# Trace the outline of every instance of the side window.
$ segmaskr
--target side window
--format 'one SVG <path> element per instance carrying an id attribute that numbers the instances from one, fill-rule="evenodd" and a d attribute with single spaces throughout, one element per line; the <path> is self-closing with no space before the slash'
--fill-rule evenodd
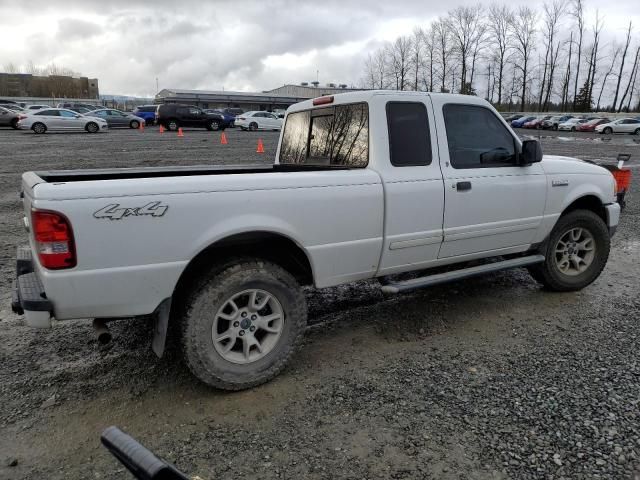
<path id="1" fill-rule="evenodd" d="M 71 118 L 75 118 L 76 114 L 77 113 L 73 112 L 67 110 L 63 110 L 59 112 L 61 117 Z"/>
<path id="2" fill-rule="evenodd" d="M 189 114 L 196 115 L 198 115 L 202 113 L 202 112 L 199 108 L 191 107 L 189 109 Z"/>
<path id="3" fill-rule="evenodd" d="M 176 113 L 182 115 L 188 114 L 189 113 L 189 109 L 184 107 L 179 107 L 176 109 Z"/>
<path id="4" fill-rule="evenodd" d="M 430 165 L 432 161 L 432 152 L 427 111 L 424 103 L 394 102 L 389 102 L 386 107 L 387 113 L 387 118 L 390 156 L 391 164 L 398 167 L 407 166 L 423 166 Z"/>
<path id="5" fill-rule="evenodd" d="M 36 113 L 33 115 L 44 116 L 60 116 L 59 111 L 57 110 L 44 110 Z"/>
<path id="6" fill-rule="evenodd" d="M 508 166 L 514 166 L 517 160 L 516 145 L 514 138 L 504 125 L 497 119 L 493 112 L 486 108 L 481 106 L 457 104 L 446 104 L 443 109 L 451 165 L 456 169 L 473 168 L 482 168 Z"/>
<path id="7" fill-rule="evenodd" d="M 293 113 L 287 116 L 280 151 L 280 163 L 295 163 L 313 165 L 339 165 L 362 168 L 368 164 L 368 106 L 364 104 L 351 104 Z"/>

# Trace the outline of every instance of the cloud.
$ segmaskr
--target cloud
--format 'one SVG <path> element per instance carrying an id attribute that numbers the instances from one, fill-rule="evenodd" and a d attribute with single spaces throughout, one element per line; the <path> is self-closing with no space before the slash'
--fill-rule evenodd
<path id="1" fill-rule="evenodd" d="M 64 42 L 71 40 L 85 39 L 102 33 L 102 27 L 96 23 L 76 18 L 63 18 L 58 21 L 58 31 L 55 38 L 59 41 Z"/>

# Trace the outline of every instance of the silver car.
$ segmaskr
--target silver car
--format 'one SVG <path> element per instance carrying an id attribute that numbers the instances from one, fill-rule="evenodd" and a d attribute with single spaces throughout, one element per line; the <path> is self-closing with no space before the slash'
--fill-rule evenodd
<path id="1" fill-rule="evenodd" d="M 144 119 L 133 114 L 114 109 L 99 109 L 86 114 L 86 115 L 103 119 L 106 121 L 110 128 L 119 127 L 126 127 L 136 129 L 146 121 Z"/>
<path id="2" fill-rule="evenodd" d="M 16 112 L 0 106 L 0 126 L 10 126 L 15 129 L 18 128 L 17 124 L 18 122 L 19 114 Z"/>
<path id="3" fill-rule="evenodd" d="M 48 131 L 85 131 L 89 133 L 105 132 L 108 131 L 108 125 L 105 120 L 98 118 L 85 116 L 77 113 L 70 110 L 58 108 L 49 108 L 30 113 L 25 112 L 19 116 L 18 128 L 26 130 L 31 130 L 35 133 L 42 134 Z"/>

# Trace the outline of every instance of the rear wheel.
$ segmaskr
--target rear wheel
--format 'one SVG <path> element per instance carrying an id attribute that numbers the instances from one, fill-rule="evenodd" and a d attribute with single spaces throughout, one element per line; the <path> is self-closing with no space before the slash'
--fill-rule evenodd
<path id="1" fill-rule="evenodd" d="M 552 231 L 547 244 L 544 263 L 528 268 L 533 278 L 549 289 L 555 291 L 570 291 L 579 290 L 592 283 L 600 274 L 608 259 L 610 247 L 610 239 L 608 230 L 603 220 L 594 212 L 586 210 L 576 210 L 561 217 Z"/>
<path id="2" fill-rule="evenodd" d="M 209 124 L 208 126 L 208 130 L 216 131 L 220 129 L 220 125 L 218 121 L 217 120 L 212 120 Z"/>
<path id="3" fill-rule="evenodd" d="M 556 131 L 558 130 L 558 125 L 556 124 L 554 124 L 552 128 L 555 132 Z"/>
<path id="4" fill-rule="evenodd" d="M 99 126 L 94 122 L 89 122 L 86 126 L 85 128 L 88 133 L 97 133 L 99 129 Z"/>
<path id="5" fill-rule="evenodd" d="M 612 128 L 610 127 L 606 127 L 603 131 L 604 134 L 612 134 L 613 132 Z"/>
<path id="6" fill-rule="evenodd" d="M 258 124 L 255 122 L 251 122 L 249 126 L 249 130 L 252 131 L 256 131 L 258 128 Z"/>
<path id="7" fill-rule="evenodd" d="M 634 135 L 640 135 L 640 128 L 639 128 L 635 130 Z"/>
<path id="8" fill-rule="evenodd" d="M 182 322 L 182 344 L 185 360 L 189 368 L 198 379 L 211 386 L 228 390 L 239 390 L 252 387 L 270 380 L 282 370 L 302 340 L 306 324 L 306 307 L 305 298 L 297 281 L 292 275 L 277 264 L 257 259 L 241 259 L 213 269 L 198 281 L 185 301 Z"/>
<path id="9" fill-rule="evenodd" d="M 140 127 L 140 123 L 136 120 L 132 120 L 134 121 L 131 121 L 129 126 L 130 126 L 131 129 L 138 129 Z"/>
<path id="10" fill-rule="evenodd" d="M 13 129 L 18 129 L 18 119 L 16 118 L 11 120 L 10 125 Z"/>
<path id="11" fill-rule="evenodd" d="M 576 131 L 576 128 L 575 127 L 571 127 L 571 131 L 574 132 Z"/>
<path id="12" fill-rule="evenodd" d="M 40 122 L 38 122 L 32 125 L 32 130 L 37 134 L 44 134 L 47 130 L 46 126 L 42 123 Z"/>
<path id="13" fill-rule="evenodd" d="M 172 119 L 167 122 L 167 129 L 170 131 L 174 131 L 178 129 L 179 128 L 179 124 L 177 120 L 173 119 Z"/>

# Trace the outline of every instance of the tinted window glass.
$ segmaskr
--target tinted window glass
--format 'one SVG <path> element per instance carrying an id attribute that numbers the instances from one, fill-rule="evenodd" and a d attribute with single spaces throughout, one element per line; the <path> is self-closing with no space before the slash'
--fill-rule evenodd
<path id="1" fill-rule="evenodd" d="M 287 118 L 281 146 L 280 163 L 324 164 L 341 165 L 355 167 L 365 167 L 368 162 L 368 110 L 366 104 L 352 104 L 326 108 L 290 114 Z"/>
<path id="2" fill-rule="evenodd" d="M 34 114 L 34 115 L 43 116 L 59 116 L 59 111 L 57 110 L 43 110 Z"/>
<path id="3" fill-rule="evenodd" d="M 66 110 L 63 110 L 59 112 L 61 117 L 74 118 L 77 114 L 74 112 Z"/>
<path id="4" fill-rule="evenodd" d="M 391 163 L 395 166 L 418 166 L 431 164 L 432 156 L 427 110 L 423 103 L 389 102 L 387 106 L 387 120 Z"/>
<path id="5" fill-rule="evenodd" d="M 287 118 L 280 149 L 280 163 L 304 163 L 307 155 L 307 143 L 309 132 L 310 116 L 308 111 L 291 113 Z"/>
<path id="6" fill-rule="evenodd" d="M 475 168 L 508 166 L 516 164 L 516 154 L 514 138 L 507 129 L 489 109 L 479 106 L 456 104 L 447 104 L 443 108 L 451 165 L 455 168 Z"/>

